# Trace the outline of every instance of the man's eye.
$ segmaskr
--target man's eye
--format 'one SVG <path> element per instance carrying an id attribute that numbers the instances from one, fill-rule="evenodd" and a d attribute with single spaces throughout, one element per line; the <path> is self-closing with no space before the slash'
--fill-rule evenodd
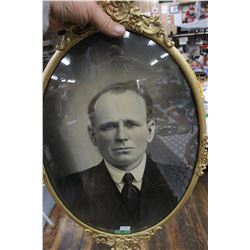
<path id="1" fill-rule="evenodd" d="M 106 124 L 101 127 L 101 130 L 106 131 L 107 130 L 111 130 L 115 128 L 115 125 L 111 123 L 107 124 Z"/>
<path id="2" fill-rule="evenodd" d="M 127 128 L 131 128 L 136 127 L 139 125 L 136 123 L 131 121 L 127 121 L 126 123 L 125 121 L 125 125 Z"/>

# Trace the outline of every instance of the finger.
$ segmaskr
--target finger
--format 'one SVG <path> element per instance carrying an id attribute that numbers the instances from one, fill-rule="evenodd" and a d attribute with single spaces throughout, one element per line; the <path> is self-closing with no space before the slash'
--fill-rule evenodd
<path id="1" fill-rule="evenodd" d="M 125 31 L 126 31 L 124 27 L 121 25 L 115 22 L 105 13 L 101 9 L 95 2 L 91 7 L 90 10 L 89 15 L 90 13 L 90 22 L 97 28 L 102 32 L 107 35 L 116 37 L 124 35 Z"/>

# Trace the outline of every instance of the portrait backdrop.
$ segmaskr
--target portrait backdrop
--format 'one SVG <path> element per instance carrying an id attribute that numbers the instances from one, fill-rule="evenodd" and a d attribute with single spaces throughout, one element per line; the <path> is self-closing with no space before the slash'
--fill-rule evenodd
<path id="1" fill-rule="evenodd" d="M 199 133 L 198 126 L 198 117 L 190 88 L 178 66 L 168 54 L 158 45 L 149 39 L 127 31 L 123 38 L 109 38 L 101 34 L 94 35 L 83 40 L 68 52 L 55 69 L 47 86 L 44 96 L 44 162 L 48 175 L 53 180 L 97 165 L 102 159 L 96 148 L 92 145 L 88 133 L 89 120 L 87 114 L 88 105 L 93 96 L 107 86 L 117 82 L 122 82 L 134 80 L 145 87 L 153 100 L 153 118 L 156 123 L 156 131 L 154 139 L 148 147 L 148 155 L 157 163 L 179 201 L 185 192 L 192 177 L 197 158 Z"/>

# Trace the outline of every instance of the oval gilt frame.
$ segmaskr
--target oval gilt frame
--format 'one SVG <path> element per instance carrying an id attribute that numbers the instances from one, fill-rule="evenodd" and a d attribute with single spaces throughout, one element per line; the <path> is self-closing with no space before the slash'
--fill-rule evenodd
<path id="1" fill-rule="evenodd" d="M 89 226 L 74 216 L 62 202 L 55 191 L 47 174 L 45 168 L 44 169 L 43 174 L 44 180 L 50 192 L 56 201 L 73 220 L 83 227 L 84 231 L 90 233 L 95 240 L 100 243 L 104 243 L 115 249 L 137 249 L 141 240 L 150 238 L 156 231 L 160 230 L 165 223 L 176 214 L 179 209 L 183 206 L 191 194 L 197 182 L 198 178 L 202 175 L 207 166 L 208 146 L 208 142 L 206 132 L 205 114 L 202 96 L 202 91 L 195 75 L 191 68 L 184 58 L 174 46 L 174 42 L 168 39 L 168 37 L 164 31 L 158 16 L 154 17 L 149 17 L 142 14 L 133 2 L 109 1 L 110 2 L 100 3 L 103 9 L 112 19 L 121 24 L 129 31 L 140 34 L 152 40 L 168 53 L 178 65 L 186 79 L 192 92 L 197 109 L 199 128 L 199 140 L 198 157 L 192 179 L 183 197 L 176 207 L 165 219 L 154 226 L 142 231 L 126 235 L 122 234 L 113 234 L 98 230 Z M 60 45 L 57 46 L 57 50 L 53 57 L 49 62 L 44 71 L 43 78 L 43 88 L 44 92 L 55 69 L 58 64 L 67 52 L 82 40 L 96 33 L 98 31 L 92 26 L 84 27 L 72 26 L 64 35 Z"/>

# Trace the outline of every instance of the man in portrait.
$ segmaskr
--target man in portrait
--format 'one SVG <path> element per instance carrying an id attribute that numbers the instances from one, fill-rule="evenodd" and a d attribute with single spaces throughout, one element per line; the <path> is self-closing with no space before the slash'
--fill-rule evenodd
<path id="1" fill-rule="evenodd" d="M 164 177 L 155 163 L 146 154 L 148 144 L 153 140 L 155 131 L 155 123 L 152 117 L 152 100 L 142 85 L 135 81 L 111 84 L 93 97 L 88 107 L 88 114 L 90 122 L 88 130 L 92 142 L 96 147 L 104 159 L 98 165 L 74 174 L 65 177 L 60 181 L 59 188 L 62 200 L 72 213 L 85 223 L 96 228 L 112 232 L 119 230 L 123 227 L 129 228 L 131 232 L 142 230 L 158 223 L 171 213 L 177 205 L 177 200 Z"/>

